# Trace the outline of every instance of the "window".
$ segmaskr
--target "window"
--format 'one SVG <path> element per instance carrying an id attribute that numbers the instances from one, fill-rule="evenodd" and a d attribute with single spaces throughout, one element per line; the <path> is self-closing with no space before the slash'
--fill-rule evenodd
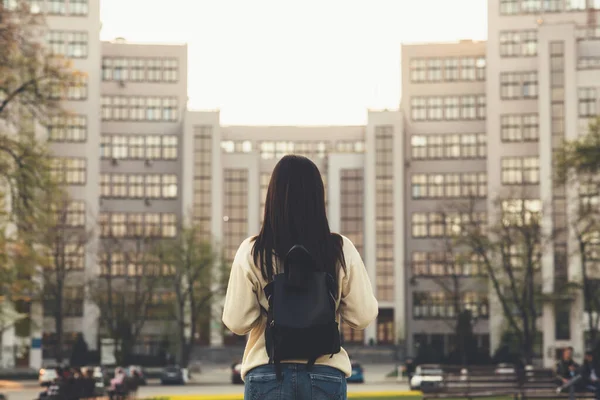
<path id="1" fill-rule="evenodd" d="M 103 197 L 110 197 L 111 195 L 111 176 L 108 174 L 101 174 L 100 177 L 100 196 Z"/>
<path id="2" fill-rule="evenodd" d="M 416 238 L 425 237 L 427 236 L 427 214 L 423 213 L 412 213 L 412 236 Z"/>
<path id="3" fill-rule="evenodd" d="M 157 97 L 148 97 L 146 100 L 146 120 L 151 121 L 155 121 L 160 120 L 162 116 L 161 113 L 161 98 Z"/>
<path id="4" fill-rule="evenodd" d="M 561 11 L 562 5 L 563 0 L 543 0 L 543 10 L 546 12 L 557 12 Z"/>
<path id="5" fill-rule="evenodd" d="M 102 79 L 103 81 L 107 81 L 112 80 L 113 74 L 113 59 L 111 58 L 103 57 L 102 60 Z"/>
<path id="6" fill-rule="evenodd" d="M 46 37 L 47 47 L 50 54 L 57 55 L 66 55 L 66 32 L 52 30 L 47 33 Z"/>
<path id="7" fill-rule="evenodd" d="M 459 108 L 459 96 L 453 96 L 451 97 L 446 97 L 444 100 L 445 112 L 445 116 L 446 120 L 456 120 L 460 119 Z"/>
<path id="8" fill-rule="evenodd" d="M 500 14 L 503 15 L 511 15 L 518 14 L 519 12 L 519 1 L 521 0 L 500 0 Z"/>
<path id="9" fill-rule="evenodd" d="M 539 183 L 539 159 L 536 157 L 508 157 L 502 159 L 501 163 L 502 171 L 502 184 L 535 184 Z"/>
<path id="10" fill-rule="evenodd" d="M 43 0 L 29 0 L 28 3 L 30 8 L 30 12 L 33 14 L 40 14 L 44 12 L 43 6 L 44 2 Z M 5 1 L 5 8 L 11 9 L 7 6 Z"/>
<path id="11" fill-rule="evenodd" d="M 486 112 L 487 108 L 486 103 L 486 96 L 484 95 L 478 95 L 477 98 L 477 119 L 483 120 L 486 119 Z"/>
<path id="12" fill-rule="evenodd" d="M 112 136 L 112 157 L 115 159 L 124 159 L 128 158 L 128 148 L 127 144 L 128 138 L 125 136 Z"/>
<path id="13" fill-rule="evenodd" d="M 113 116 L 113 111 L 112 107 L 113 103 L 113 97 L 107 96 L 103 96 L 101 99 L 101 110 L 102 120 L 111 120 Z"/>
<path id="14" fill-rule="evenodd" d="M 426 98 L 421 98 L 417 97 L 411 99 L 411 116 L 414 121 L 422 121 L 427 119 L 427 102 Z"/>
<path id="15" fill-rule="evenodd" d="M 528 30 L 524 31 L 501 31 L 499 36 L 500 46 L 500 55 L 504 57 L 535 56 L 537 55 L 537 31 L 533 30 Z"/>
<path id="16" fill-rule="evenodd" d="M 55 142 L 85 142 L 87 137 L 87 118 L 85 115 L 71 114 L 63 114 L 59 115 L 52 116 L 48 130 L 49 128 L 49 140 Z"/>
<path id="17" fill-rule="evenodd" d="M 84 16 L 88 14 L 88 0 L 69 0 L 69 14 L 75 16 Z"/>
<path id="18" fill-rule="evenodd" d="M 123 213 L 114 213 L 110 215 L 110 229 L 112 236 L 117 237 L 124 237 L 126 233 L 126 215 Z"/>
<path id="19" fill-rule="evenodd" d="M 427 175 L 423 174 L 414 174 L 411 179 L 412 191 L 412 199 L 424 198 L 428 197 L 427 184 Z"/>
<path id="20" fill-rule="evenodd" d="M 427 116 L 429 120 L 443 120 L 444 115 L 443 114 L 442 101 L 442 97 L 430 97 L 427 104 L 428 108 L 427 112 Z"/>
<path id="21" fill-rule="evenodd" d="M 117 198 L 127 198 L 127 176 L 123 174 L 115 174 L 111 176 L 112 186 L 112 197 Z"/>
<path id="22" fill-rule="evenodd" d="M 73 185 L 84 185 L 86 182 L 86 158 L 54 158 L 51 167 L 51 173 L 58 183 Z"/>
<path id="23" fill-rule="evenodd" d="M 173 160 L 177 159 L 178 155 L 178 137 L 173 135 L 168 136 L 162 136 L 163 148 L 163 159 L 168 160 Z"/>
<path id="24" fill-rule="evenodd" d="M 428 136 L 428 158 L 433 159 L 444 159 L 444 147 L 443 136 L 436 135 Z"/>
<path id="25" fill-rule="evenodd" d="M 461 157 L 461 135 L 454 134 L 450 135 L 446 135 L 444 138 L 445 146 L 445 158 L 453 159 Z"/>
<path id="26" fill-rule="evenodd" d="M 173 199 L 177 198 L 178 191 L 177 180 L 177 175 L 163 175 L 162 180 L 162 194 L 163 198 L 169 199 Z"/>
<path id="27" fill-rule="evenodd" d="M 161 159 L 162 155 L 161 148 L 161 136 L 146 136 L 146 158 L 153 160 Z"/>
<path id="28" fill-rule="evenodd" d="M 477 80 L 481 81 L 485 80 L 486 76 L 486 58 L 484 57 L 478 57 L 476 60 L 476 76 Z"/>
<path id="29" fill-rule="evenodd" d="M 584 118 L 596 116 L 598 113 L 596 88 L 580 88 L 578 93 L 579 97 L 579 106 L 578 108 L 579 112 L 579 116 Z"/>
<path id="30" fill-rule="evenodd" d="M 177 121 L 178 117 L 177 103 L 177 99 L 175 98 L 164 98 L 163 101 L 163 120 L 166 121 Z"/>
<path id="31" fill-rule="evenodd" d="M 445 59 L 445 80 L 448 81 L 458 81 L 459 79 L 459 62 L 457 58 L 449 58 Z"/>
<path id="32" fill-rule="evenodd" d="M 87 99 L 88 94 L 87 93 L 87 84 L 88 80 L 86 75 L 78 75 L 74 78 L 74 82 L 68 87 L 67 92 L 67 100 L 83 100 Z"/>
<path id="33" fill-rule="evenodd" d="M 67 41 L 68 45 L 67 50 L 67 57 L 74 58 L 87 58 L 88 52 L 88 32 L 67 32 Z"/>
<path id="34" fill-rule="evenodd" d="M 139 82 L 145 80 L 145 63 L 143 59 L 136 58 L 130 59 L 129 64 L 130 68 L 130 72 L 129 76 L 131 81 L 135 81 Z"/>
<path id="35" fill-rule="evenodd" d="M 586 4 L 587 0 L 566 0 L 566 2 L 565 9 L 569 11 L 582 11 L 586 10 Z"/>
<path id="36" fill-rule="evenodd" d="M 541 213 L 541 201 L 538 199 L 513 199 L 509 200 L 503 200 L 501 205 L 502 207 L 502 216 L 504 224 L 511 224 L 522 225 L 524 221 L 526 224 L 531 222 L 532 217 L 539 217 Z M 520 248 L 516 246 L 511 249 L 511 253 L 521 259 L 523 255 Z"/>
<path id="37" fill-rule="evenodd" d="M 127 151 L 129 159 L 135 159 L 140 160 L 145 159 L 145 140 L 144 136 L 129 136 L 128 139 L 128 151 Z"/>
<path id="38" fill-rule="evenodd" d="M 501 135 L 502 141 L 507 142 L 536 141 L 538 140 L 538 118 L 537 114 L 506 114 L 501 116 Z"/>
<path id="39" fill-rule="evenodd" d="M 86 209 L 84 201 L 71 201 L 66 209 L 66 215 L 65 221 L 67 226 L 74 227 L 81 227 L 85 226 L 86 218 Z"/>
<path id="40" fill-rule="evenodd" d="M 177 233 L 177 229 L 176 222 L 177 224 L 177 219 L 175 214 L 162 214 L 162 237 L 175 237 Z"/>
<path id="41" fill-rule="evenodd" d="M 176 59 L 165 59 L 164 62 L 164 81 L 167 82 L 177 82 L 178 78 L 178 60 Z"/>
<path id="42" fill-rule="evenodd" d="M 429 213 L 428 217 L 429 229 L 429 237 L 441 237 L 445 235 L 445 221 L 443 213 L 432 212 L 434 213 Z"/>
<path id="43" fill-rule="evenodd" d="M 128 175 L 128 187 L 129 191 L 128 198 L 144 198 L 144 179 L 143 175 Z"/>
<path id="44" fill-rule="evenodd" d="M 65 15 L 66 13 L 66 6 L 65 4 L 66 0 L 48 0 L 47 3 L 48 10 L 48 14 L 55 15 Z"/>
<path id="45" fill-rule="evenodd" d="M 537 72 L 530 72 L 518 73 L 508 72 L 501 74 L 501 99 L 508 99 L 537 98 Z"/>
<path id="46" fill-rule="evenodd" d="M 524 13 L 536 13 L 540 12 L 542 8 L 541 5 L 542 0 L 522 0 L 521 7 L 521 11 Z"/>
<path id="47" fill-rule="evenodd" d="M 160 82 L 162 79 L 162 59 L 148 59 L 146 64 L 147 80 L 151 82 Z"/>
<path id="48" fill-rule="evenodd" d="M 461 189 L 460 174 L 447 174 L 445 177 L 445 190 L 447 198 L 451 198 L 460 197 L 461 193 Z"/>
<path id="49" fill-rule="evenodd" d="M 411 82 L 422 82 L 426 81 L 426 77 L 427 69 L 426 60 L 422 59 L 412 59 L 410 63 L 411 75 Z"/>
<path id="50" fill-rule="evenodd" d="M 147 213 L 144 217 L 144 221 L 145 225 L 144 228 L 144 232 L 145 236 L 150 237 L 156 237 L 161 235 L 161 218 L 160 214 L 151 213 Z"/>
<path id="51" fill-rule="evenodd" d="M 476 80 L 475 65 L 476 63 L 475 58 L 471 57 L 467 58 L 462 58 L 461 61 L 461 80 L 469 81 Z"/>
<path id="52" fill-rule="evenodd" d="M 476 96 L 463 96 L 462 98 L 461 111 L 461 115 L 462 119 L 476 119 L 477 114 L 476 103 Z"/>
<path id="53" fill-rule="evenodd" d="M 161 197 L 161 175 L 146 175 L 146 198 L 152 198 L 157 199 Z"/>
<path id="54" fill-rule="evenodd" d="M 427 159 L 427 136 L 419 135 L 413 135 L 411 138 L 411 153 L 413 159 Z"/>
<path id="55" fill-rule="evenodd" d="M 428 62 L 428 81 L 432 82 L 441 81 L 442 79 L 442 63 L 441 59 L 429 59 Z"/>
<path id="56" fill-rule="evenodd" d="M 428 191 L 429 197 L 434 198 L 440 198 L 444 197 L 444 174 L 428 174 Z"/>
<path id="57" fill-rule="evenodd" d="M 113 69 L 113 79 L 119 82 L 128 80 L 128 59 L 122 58 L 115 58 L 113 61 L 114 64 Z"/>

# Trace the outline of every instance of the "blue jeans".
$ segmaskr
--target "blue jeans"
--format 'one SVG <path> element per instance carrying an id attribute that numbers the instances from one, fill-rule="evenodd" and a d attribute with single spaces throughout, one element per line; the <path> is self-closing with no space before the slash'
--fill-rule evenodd
<path id="1" fill-rule="evenodd" d="M 260 366 L 249 371 L 245 377 L 245 389 L 244 400 L 347 400 L 347 387 L 345 374 L 339 370 L 331 367 L 315 365 L 309 369 L 303 364 L 281 364 L 283 379 L 278 382 L 274 365 Z"/>

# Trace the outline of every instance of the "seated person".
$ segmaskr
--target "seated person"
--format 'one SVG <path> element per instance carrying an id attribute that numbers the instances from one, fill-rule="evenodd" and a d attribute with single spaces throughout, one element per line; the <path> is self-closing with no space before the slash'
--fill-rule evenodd
<path id="1" fill-rule="evenodd" d="M 595 393 L 595 398 L 600 400 L 600 366 L 597 360 L 595 360 L 592 351 L 587 351 L 585 355 L 584 361 L 581 373 L 584 381 L 585 389 L 588 391 Z"/>

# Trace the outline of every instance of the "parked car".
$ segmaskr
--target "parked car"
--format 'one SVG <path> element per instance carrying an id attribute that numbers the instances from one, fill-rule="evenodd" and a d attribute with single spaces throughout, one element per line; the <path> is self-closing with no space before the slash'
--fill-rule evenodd
<path id="1" fill-rule="evenodd" d="M 54 367 L 50 367 L 48 368 L 43 368 L 39 370 L 39 375 L 38 379 L 40 386 L 50 386 L 52 383 L 57 377 L 56 369 Z"/>
<path id="2" fill-rule="evenodd" d="M 174 384 L 183 385 L 186 383 L 187 379 L 186 373 L 183 369 L 178 366 L 168 366 L 162 371 L 160 381 L 162 385 L 170 385 Z"/>
<path id="3" fill-rule="evenodd" d="M 364 368 L 357 362 L 351 362 L 352 372 L 351 376 L 347 379 L 348 384 L 349 383 L 364 383 Z"/>
<path id="4" fill-rule="evenodd" d="M 242 384 L 244 383 L 241 377 L 241 372 L 242 366 L 241 361 L 238 360 L 231 365 L 231 380 L 232 384 Z"/>
<path id="5" fill-rule="evenodd" d="M 134 374 L 134 372 L 137 372 L 140 380 L 139 383 L 141 385 L 147 385 L 147 380 L 143 370 L 141 366 L 129 366 L 125 371 L 127 376 L 131 378 Z"/>
<path id="6" fill-rule="evenodd" d="M 442 384 L 443 380 L 443 371 L 440 365 L 419 365 L 415 370 L 415 372 L 411 379 L 410 378 L 409 385 L 411 390 L 419 390 L 426 391 L 437 388 Z"/>

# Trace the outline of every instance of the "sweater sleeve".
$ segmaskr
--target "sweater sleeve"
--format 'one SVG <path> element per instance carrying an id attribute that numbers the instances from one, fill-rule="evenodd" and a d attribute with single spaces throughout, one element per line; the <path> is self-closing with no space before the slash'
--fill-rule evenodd
<path id="1" fill-rule="evenodd" d="M 259 286 L 251 272 L 250 266 L 248 263 L 248 243 L 244 242 L 239 248 L 234 260 L 231 271 L 225 299 L 222 321 L 234 334 L 243 335 L 247 334 L 260 319 L 261 315 L 257 294 L 258 286 Z"/>
<path id="2" fill-rule="evenodd" d="M 343 321 L 353 329 L 365 329 L 369 324 L 375 320 L 378 314 L 378 303 L 374 295 L 370 280 L 363 262 L 360 255 L 355 247 L 350 240 L 344 238 L 344 247 L 349 249 L 345 252 L 346 262 L 346 272 L 345 277 L 342 281 L 342 290 L 340 304 L 340 311 Z"/>

